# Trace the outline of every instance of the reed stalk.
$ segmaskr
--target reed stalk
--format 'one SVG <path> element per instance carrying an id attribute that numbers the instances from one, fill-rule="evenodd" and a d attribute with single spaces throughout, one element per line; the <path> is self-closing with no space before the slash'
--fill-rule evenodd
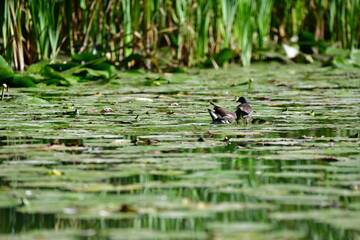
<path id="1" fill-rule="evenodd" d="M 55 58 L 60 51 L 68 55 L 81 52 L 97 52 L 102 55 L 107 55 L 113 62 L 119 62 L 133 54 L 139 54 L 145 59 L 142 65 L 150 69 L 154 66 L 159 69 L 158 59 L 166 46 L 168 58 L 165 62 L 171 66 L 175 64 L 191 66 L 211 58 L 225 48 L 229 48 L 240 55 L 242 65 L 246 66 L 250 65 L 253 48 L 266 49 L 269 40 L 284 42 L 304 31 L 310 32 L 319 40 L 325 40 L 349 49 L 359 48 L 360 29 L 360 0 L 253 0 L 147 0 L 80 0 L 76 1 L 66 0 L 3 0 L 0 4 L 0 52 L 14 68 L 22 70 L 25 66 L 42 59 Z M 131 61 L 125 66 L 133 67 L 135 62 Z"/>
<path id="2" fill-rule="evenodd" d="M 0 5 L 0 12 L 4 14 L 0 14 L 1 32 L 1 38 L 2 42 L 1 43 L 3 51 L 3 56 L 7 59 L 12 59 L 12 52 L 10 46 L 10 35 L 11 37 L 10 30 L 10 24 L 11 20 L 10 16 L 9 0 L 4 0 Z"/>
<path id="3" fill-rule="evenodd" d="M 268 39 L 271 24 L 271 12 L 273 5 L 274 0 L 257 0 L 256 3 L 256 25 L 258 36 L 258 46 L 260 49 L 264 48 Z"/>
<path id="4" fill-rule="evenodd" d="M 223 0 L 222 2 L 221 0 L 222 6 L 222 16 L 224 21 L 224 25 L 226 30 L 224 36 L 225 43 L 225 47 L 230 47 L 230 41 L 232 33 L 233 24 L 237 10 L 238 0 Z"/>
<path id="5" fill-rule="evenodd" d="M 20 70 L 24 70 L 25 65 L 24 60 L 24 51 L 22 39 L 21 18 L 21 10 L 22 6 L 21 1 L 9 1 L 10 17 L 10 22 L 9 26 L 11 38 L 13 54 L 14 61 L 13 62 L 15 68 Z"/>
<path id="6" fill-rule="evenodd" d="M 208 52 L 209 40 L 209 30 L 210 30 L 209 26 L 211 14 L 211 5 L 212 1 L 204 0 L 200 0 L 198 1 L 199 7 L 196 8 L 195 27 L 195 32 L 196 36 L 195 39 L 196 43 L 195 48 L 195 61 L 199 62 L 199 61 L 203 60 L 204 56 L 206 56 Z"/>
<path id="7" fill-rule="evenodd" d="M 253 21 L 254 21 L 252 16 L 253 6 L 253 1 L 251 0 L 241 0 L 238 5 L 238 13 L 236 21 L 237 22 L 237 26 L 238 48 L 240 49 L 241 53 L 241 61 L 243 66 L 249 66 L 251 61 L 252 48 L 253 26 Z"/>

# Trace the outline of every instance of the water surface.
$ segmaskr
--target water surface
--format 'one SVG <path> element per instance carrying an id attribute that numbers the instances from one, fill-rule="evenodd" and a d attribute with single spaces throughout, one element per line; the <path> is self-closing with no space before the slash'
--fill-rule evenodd
<path id="1" fill-rule="evenodd" d="M 359 141 L 360 71 L 356 69 L 338 69 L 324 68 L 314 65 L 298 65 L 258 64 L 249 68 L 231 67 L 221 70 L 190 70 L 185 74 L 147 74 L 122 72 L 120 78 L 104 85 L 95 82 L 83 83 L 69 88 L 59 87 L 46 87 L 9 90 L 11 101 L 1 102 L 0 127 L 0 239 L 360 239 L 360 148 Z M 238 96 L 245 96 L 255 110 L 255 118 L 266 120 L 266 124 L 212 124 L 207 112 L 210 100 L 233 111 Z M 14 99 L 22 95 L 33 96 L 48 101 L 35 104 Z M 254 82 L 248 84 L 250 77 Z"/>

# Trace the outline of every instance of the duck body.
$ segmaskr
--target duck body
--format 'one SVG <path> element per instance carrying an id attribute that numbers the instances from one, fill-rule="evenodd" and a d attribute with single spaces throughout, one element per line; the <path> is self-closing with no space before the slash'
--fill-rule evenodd
<path id="1" fill-rule="evenodd" d="M 224 123 L 222 124 L 232 123 L 236 121 L 237 119 L 237 114 L 234 112 L 229 111 L 224 109 L 217 105 L 211 102 L 209 103 L 214 106 L 214 112 L 210 109 L 208 109 L 208 111 L 213 121 L 213 123 Z"/>
<path id="2" fill-rule="evenodd" d="M 245 119 L 248 124 L 253 115 L 253 110 L 251 106 L 248 103 L 244 97 L 240 97 L 237 102 L 240 102 L 239 106 L 238 104 L 235 114 L 236 112 L 236 120 L 239 121 L 243 119 Z"/>

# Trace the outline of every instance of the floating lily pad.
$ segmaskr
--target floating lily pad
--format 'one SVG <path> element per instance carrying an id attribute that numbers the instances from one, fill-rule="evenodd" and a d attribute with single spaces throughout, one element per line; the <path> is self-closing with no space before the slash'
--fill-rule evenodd
<path id="1" fill-rule="evenodd" d="M 310 212 L 306 211 L 307 212 L 295 212 L 279 213 L 275 213 L 271 214 L 271 218 L 279 220 L 292 220 L 311 219 L 316 221 L 325 223 L 341 229 L 345 229 L 360 230 L 359 220 L 360 222 L 360 216 L 358 212 L 354 212 L 334 209 L 328 209 L 326 210 L 317 210 L 319 211 L 314 210 Z"/>
<path id="2" fill-rule="evenodd" d="M 15 97 L 11 99 L 10 98 L 10 102 L 17 104 L 48 104 L 49 102 L 43 99 L 35 97 L 23 95 L 20 96 L 16 97 Z"/>
<path id="3" fill-rule="evenodd" d="M 21 240 L 25 239 L 28 240 L 49 239 L 70 240 L 75 240 L 79 238 L 80 237 L 85 237 L 89 234 L 85 232 L 87 231 L 77 230 L 73 230 L 68 229 L 59 231 L 59 230 L 55 231 L 49 230 L 40 230 L 32 231 L 20 234 L 1 234 L 0 237 L 2 239 L 17 240 Z"/>
<path id="4" fill-rule="evenodd" d="M 158 239 L 162 240 L 163 239 L 205 239 L 207 238 L 207 234 L 203 232 L 199 231 L 183 231 L 179 232 L 173 231 L 174 232 L 168 231 L 164 232 L 146 229 L 109 229 L 111 230 L 107 230 L 106 236 L 107 234 L 111 240 L 125 240 L 130 239 L 128 240 L 142 239 L 147 240 Z"/>

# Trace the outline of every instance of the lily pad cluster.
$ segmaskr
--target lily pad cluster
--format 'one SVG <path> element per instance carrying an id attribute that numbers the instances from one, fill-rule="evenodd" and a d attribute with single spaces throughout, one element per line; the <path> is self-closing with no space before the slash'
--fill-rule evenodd
<path id="1" fill-rule="evenodd" d="M 360 104 L 359 87 L 360 69 L 356 67 L 346 68 L 322 67 L 318 64 L 288 65 L 271 63 L 253 65 L 247 68 L 229 66 L 228 70 L 200 69 L 188 69 L 189 73 L 169 75 L 165 74 L 124 72 L 123 79 L 112 79 L 110 84 L 97 85 L 91 84 L 78 84 L 64 88 L 11 88 L 1 103 L 0 118 L 0 207 L 2 239 L 77 239 L 82 238 L 105 239 L 289 239 L 359 239 L 360 199 L 359 108 Z M 234 112 L 238 96 L 245 96 L 254 110 L 254 119 L 264 119 L 269 123 L 212 124 L 207 111 L 212 101 Z M 58 67 L 56 72 L 68 71 Z M 40 99 L 29 98 L 33 94 Z"/>
<path id="2" fill-rule="evenodd" d="M 69 86 L 77 84 L 79 82 L 89 81 L 102 79 L 103 80 L 109 80 L 114 74 L 115 67 L 107 62 L 107 58 L 87 53 L 86 53 L 72 55 L 71 59 L 62 61 L 58 60 L 44 60 L 38 63 L 29 66 L 25 72 L 14 72 L 1 55 L 0 58 L 0 84 L 4 83 L 11 87 L 33 87 L 39 84 L 63 86 Z"/>

